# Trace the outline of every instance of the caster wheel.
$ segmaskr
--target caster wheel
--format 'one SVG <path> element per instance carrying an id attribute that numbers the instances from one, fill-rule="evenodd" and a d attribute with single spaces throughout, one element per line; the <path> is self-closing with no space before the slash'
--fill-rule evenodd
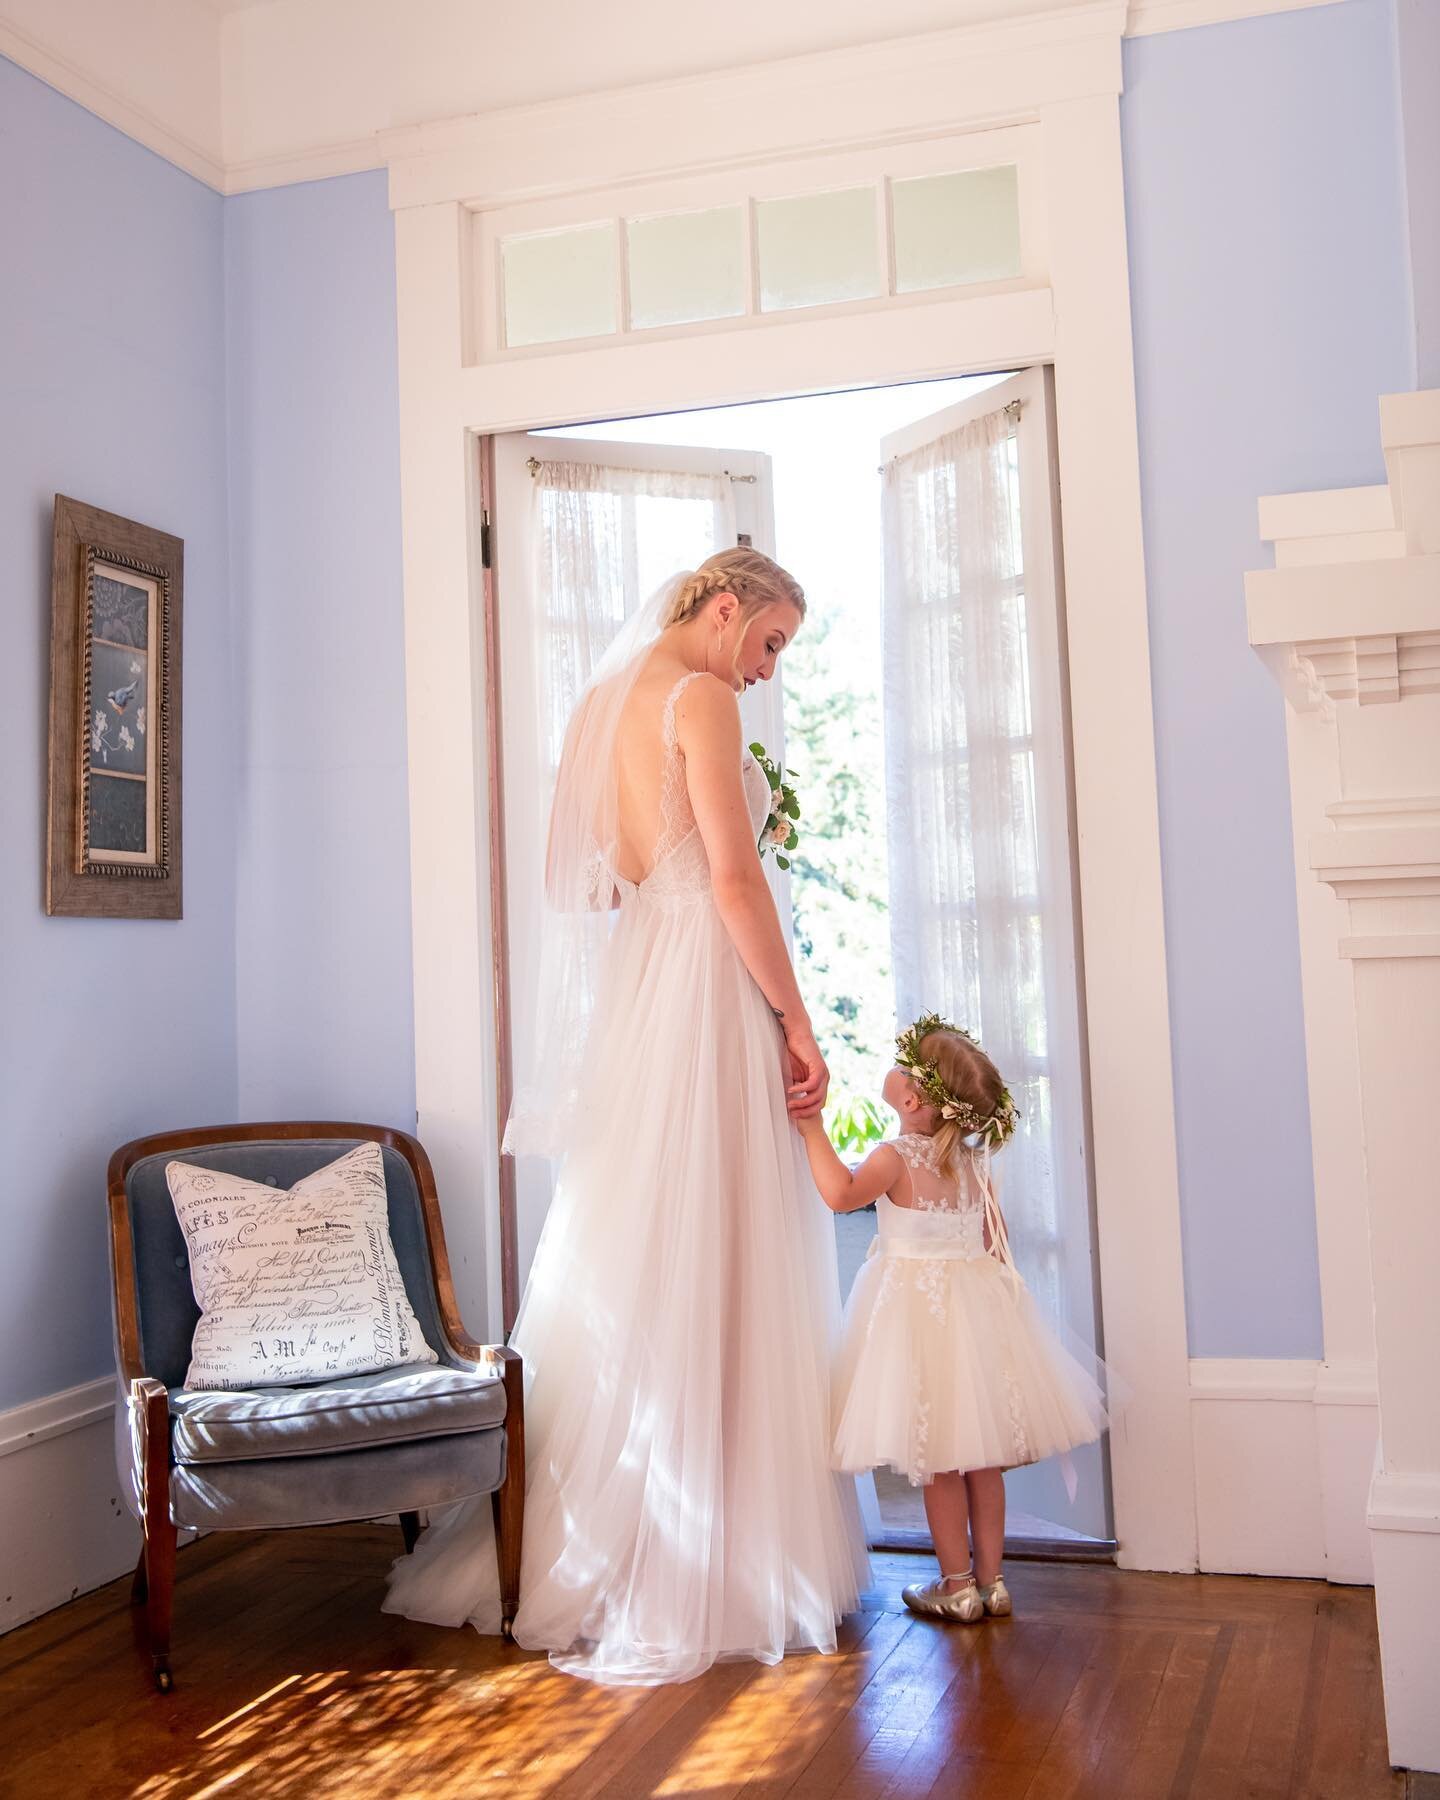
<path id="1" fill-rule="evenodd" d="M 513 1626 L 513 1622 L 506 1618 L 502 1623 L 501 1631 L 502 1639 L 507 1642 L 514 1642 Z"/>
<path id="2" fill-rule="evenodd" d="M 158 1691 L 165 1694 L 171 1693 L 173 1686 L 173 1675 L 168 1666 L 161 1666 L 156 1668 L 154 1675 L 155 1684 Z"/>

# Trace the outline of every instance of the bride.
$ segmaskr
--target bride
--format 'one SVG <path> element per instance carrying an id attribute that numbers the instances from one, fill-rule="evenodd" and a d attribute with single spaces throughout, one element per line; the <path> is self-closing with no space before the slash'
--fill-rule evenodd
<path id="1" fill-rule="evenodd" d="M 583 692 L 567 730 L 549 829 L 538 1065 L 515 1099 L 504 1147 L 561 1157 L 558 1179 L 512 1337 L 526 1368 L 528 1479 L 517 1641 L 572 1673 L 615 1684 L 686 1681 L 723 1656 L 776 1661 L 789 1649 L 834 1650 L 838 1617 L 855 1606 L 869 1572 L 852 1481 L 829 1471 L 829 1358 L 840 1311 L 832 1224 L 814 1189 L 795 1121 L 820 1111 L 828 1082 L 756 848 L 771 803 L 767 776 L 744 750 L 737 695 L 772 673 L 805 616 L 802 588 L 770 558 L 744 548 L 721 552 L 662 591 L 624 630 Z M 489 1497 L 445 1517 L 395 1569 L 385 1607 L 413 1617 L 496 1628 Z"/>

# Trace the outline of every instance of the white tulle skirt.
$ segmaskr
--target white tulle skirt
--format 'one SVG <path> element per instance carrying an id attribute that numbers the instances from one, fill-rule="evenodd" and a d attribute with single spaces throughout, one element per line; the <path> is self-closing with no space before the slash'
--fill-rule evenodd
<path id="1" fill-rule="evenodd" d="M 569 1672 L 612 1683 L 657 1683 L 690 1679 L 720 1657 L 778 1660 L 789 1649 L 833 1650 L 839 1617 L 855 1607 L 869 1575 L 853 1482 L 830 1469 L 830 1367 L 840 1315 L 833 1229 L 786 1111 L 782 1041 L 774 1019 L 707 897 L 657 903 L 640 891 L 622 905 L 586 1054 L 594 1130 L 562 1166 L 512 1338 L 526 1365 L 528 1478 L 518 1640 Z M 443 1520 L 395 1570 L 386 1607 L 414 1617 L 495 1628 L 496 1602 L 489 1498 Z"/>
<path id="2" fill-rule="evenodd" d="M 1105 1406 L 1095 1375 L 1062 1345 L 1023 1286 L 1018 1287 L 995 1257 L 926 1256 L 901 1244 L 888 1253 L 882 1236 L 858 1273 L 847 1306 L 834 1395 L 834 1455 L 837 1468 L 855 1471 L 887 1466 L 919 1486 L 943 1471 L 1026 1465 L 1095 1440 L 1107 1424 Z"/>

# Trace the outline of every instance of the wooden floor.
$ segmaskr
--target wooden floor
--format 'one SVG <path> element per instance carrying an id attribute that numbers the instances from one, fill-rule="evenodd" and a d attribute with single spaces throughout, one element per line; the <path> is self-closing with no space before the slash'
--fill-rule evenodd
<path id="1" fill-rule="evenodd" d="M 1018 1616 L 969 1628 L 925 1624 L 903 1611 L 898 1588 L 934 1566 L 902 1555 L 876 1558 L 877 1590 L 845 1628 L 840 1655 L 795 1657 L 774 1668 L 727 1663 L 687 1686 L 645 1690 L 601 1688 L 555 1674 L 544 1660 L 472 1633 L 420 1627 L 379 1613 L 381 1581 L 399 1534 L 373 1526 L 259 1536 L 215 1536 L 181 1553 L 175 1636 L 176 1691 L 159 1697 L 133 1645 L 126 1581 L 86 1597 L 0 1639 L 0 1793 L 25 1799 L 364 1797 L 664 1800 L 879 1800 L 880 1796 L 1098 1797 L 1309 1797 L 1348 1800 L 1436 1793 L 1432 1778 L 1395 1775 L 1386 1763 L 1372 1594 L 1310 1582 L 1144 1575 L 1100 1567 L 1017 1564 L 1009 1572 Z"/>

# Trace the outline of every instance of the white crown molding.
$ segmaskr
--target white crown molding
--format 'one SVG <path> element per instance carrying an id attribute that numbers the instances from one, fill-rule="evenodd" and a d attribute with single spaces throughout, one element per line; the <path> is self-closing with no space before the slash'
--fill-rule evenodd
<path id="1" fill-rule="evenodd" d="M 475 207 L 653 179 L 898 142 L 1033 119 L 1044 104 L 1121 91 L 1120 43 L 1124 22 L 1124 0 L 1088 1 L 1021 20 L 984 22 L 866 45 L 777 59 L 769 63 L 553 100 L 387 131 L 379 140 L 391 172 L 391 203 L 394 208 L 459 198 Z"/>
<path id="2" fill-rule="evenodd" d="M 1265 14 L 1300 10 L 1321 5 L 1337 4 L 1340 0 L 1131 0 L 1126 27 L 1126 36 L 1143 36 L 1231 22 Z"/>
<path id="3" fill-rule="evenodd" d="M 0 0 L 0 53 L 221 194 L 245 192 L 362 171 L 450 149 L 499 143 L 508 158 L 524 158 L 544 146 L 505 137 L 520 127 L 543 135 L 551 122 L 578 108 L 596 120 L 617 109 L 657 106 L 666 119 L 686 105 L 707 116 L 690 121 L 714 134 L 736 124 L 747 137 L 792 103 L 786 83 L 814 77 L 833 100 L 866 105 L 865 78 L 882 85 L 912 78 L 938 55 L 955 87 L 945 118 L 1005 118 L 1003 67 L 1007 60 L 1049 54 L 1074 95 L 1079 67 L 1064 68 L 1083 41 L 1144 35 L 1329 4 L 1338 0 L 1063 0 L 1044 11 L 1005 15 L 1013 0 L 975 0 L 970 19 L 950 29 L 768 60 L 748 69 L 722 69 L 669 82 L 645 83 L 454 118 L 453 57 L 433 53 L 437 74 L 432 102 L 421 92 L 400 104 L 381 79 L 394 37 L 393 9 L 383 0 L 352 8 L 347 18 L 348 54 L 340 61 L 323 32 L 301 32 L 309 7 L 186 6 L 174 17 L 199 21 L 216 96 L 212 132 L 196 133 L 194 56 L 168 56 L 173 40 L 158 42 L 154 7 L 135 0 Z M 312 80 L 327 91 L 351 85 L 335 115 L 349 122 L 331 141 L 318 143 L 309 89 L 290 53 L 318 58 Z M 250 72 L 248 86 L 236 77 L 243 60 L 240 35 L 253 13 L 264 10 L 274 66 L 285 66 L 283 83 Z M 712 110 L 728 95 L 757 109 L 735 122 Z M 817 133 L 816 144 L 861 135 L 839 118 Z M 473 54 L 474 36 L 468 25 L 453 45 L 454 56 Z M 243 146 L 260 142 L 255 115 L 264 114 L 266 153 L 246 155 Z M 935 128 L 918 106 L 911 134 Z M 544 23 L 537 14 L 536 53 L 542 54 Z M 426 122 L 395 127 L 397 113 Z"/>
<path id="4" fill-rule="evenodd" d="M 232 162 L 226 165 L 222 191 L 227 196 L 279 188 L 301 183 L 378 170 L 385 167 L 385 154 L 378 134 L 322 148 L 298 150 L 294 153 Z"/>
<path id="5" fill-rule="evenodd" d="M 0 15 L 0 53 L 119 131 L 216 191 L 225 192 L 226 173 L 220 151 L 220 118 L 215 119 L 215 142 L 211 145 L 200 144 L 158 113 L 86 67 L 56 45 L 43 42 L 6 16 Z M 218 33 L 216 53 L 218 69 Z"/>

